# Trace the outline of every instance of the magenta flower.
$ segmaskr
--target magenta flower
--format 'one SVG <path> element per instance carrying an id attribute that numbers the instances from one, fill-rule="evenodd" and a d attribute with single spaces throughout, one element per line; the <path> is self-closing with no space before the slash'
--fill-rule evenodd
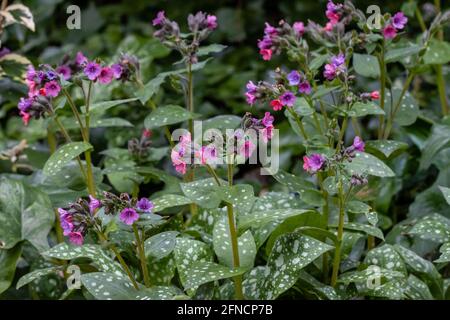
<path id="1" fill-rule="evenodd" d="M 259 39 L 258 42 L 258 48 L 261 50 L 265 49 L 269 49 L 271 48 L 273 43 L 271 38 L 267 36 L 264 36 L 263 39 Z"/>
<path id="2" fill-rule="evenodd" d="M 27 126 L 31 118 L 31 115 L 29 113 L 22 111 L 20 111 L 20 115 L 22 119 L 24 125 Z"/>
<path id="3" fill-rule="evenodd" d="M 301 80 L 301 76 L 299 72 L 295 70 L 292 70 L 287 76 L 288 82 L 289 80 L 289 85 L 294 86 L 299 84 Z"/>
<path id="4" fill-rule="evenodd" d="M 82 52 L 77 52 L 75 60 L 75 63 L 79 66 L 83 66 L 87 64 L 88 63 L 88 59 L 86 58 Z"/>
<path id="5" fill-rule="evenodd" d="M 402 11 L 398 12 L 393 16 L 391 21 L 394 28 L 399 29 L 403 29 L 407 23 L 408 21 L 408 19 L 404 14 Z"/>
<path id="6" fill-rule="evenodd" d="M 269 125 L 262 129 L 261 130 L 263 140 L 266 144 L 273 136 L 273 131 L 274 127 L 273 125 Z"/>
<path id="7" fill-rule="evenodd" d="M 137 202 L 137 208 L 142 211 L 145 212 L 149 213 L 153 211 L 154 206 L 153 202 L 148 199 L 144 197 Z"/>
<path id="8" fill-rule="evenodd" d="M 304 81 L 302 81 L 299 86 L 299 92 L 305 94 L 309 95 L 311 92 L 311 87 L 310 83 L 306 80 Z"/>
<path id="9" fill-rule="evenodd" d="M 390 24 L 388 24 L 383 30 L 383 35 L 385 39 L 391 39 L 395 38 L 397 34 L 397 30 Z"/>
<path id="10" fill-rule="evenodd" d="M 153 26 L 157 26 L 162 24 L 165 20 L 166 19 L 165 16 L 165 12 L 163 11 L 159 11 L 157 14 L 156 18 L 154 18 L 152 22 Z"/>
<path id="11" fill-rule="evenodd" d="M 271 112 L 265 112 L 265 114 L 262 120 L 262 122 L 265 127 L 272 126 L 274 119 L 274 117 L 269 113 Z"/>
<path id="12" fill-rule="evenodd" d="M 332 64 L 326 64 L 325 66 L 325 70 L 323 71 L 323 75 L 326 79 L 331 81 L 332 80 L 335 78 L 336 78 L 336 67 Z"/>
<path id="13" fill-rule="evenodd" d="M 289 91 L 287 91 L 280 96 L 280 100 L 284 106 L 292 107 L 294 104 L 296 100 L 296 99 L 295 95 L 291 92 Z"/>
<path id="14" fill-rule="evenodd" d="M 272 50 L 270 49 L 261 49 L 260 51 L 261 57 L 262 55 L 263 60 L 268 61 L 271 59 L 272 55 Z"/>
<path id="15" fill-rule="evenodd" d="M 352 147 L 353 145 L 354 150 L 358 151 L 363 152 L 365 148 L 365 144 L 363 140 L 358 136 L 357 135 L 354 139 L 353 143 Z"/>
<path id="16" fill-rule="evenodd" d="M 208 29 L 212 30 L 216 29 L 218 25 L 217 22 L 217 17 L 213 15 L 208 15 L 206 19 L 207 27 Z"/>
<path id="17" fill-rule="evenodd" d="M 102 206 L 101 202 L 97 199 L 90 195 L 89 194 L 89 198 L 90 200 L 89 205 L 90 213 L 94 213 L 96 209 L 100 208 Z"/>
<path id="18" fill-rule="evenodd" d="M 124 208 L 121 212 L 119 218 L 122 222 L 128 225 L 132 225 L 133 223 L 139 219 L 139 214 L 132 208 Z"/>
<path id="19" fill-rule="evenodd" d="M 64 236 L 67 236 L 72 232 L 73 228 L 72 217 L 69 213 L 69 212 L 61 208 L 58 208 L 59 215 L 61 228 L 62 228 Z"/>
<path id="20" fill-rule="evenodd" d="M 36 76 L 37 76 L 36 70 L 34 69 L 33 65 L 29 65 L 27 69 L 26 75 L 26 79 L 30 81 L 34 81 Z"/>
<path id="21" fill-rule="evenodd" d="M 113 70 L 109 67 L 103 67 L 100 72 L 98 76 L 98 81 L 102 84 L 109 84 L 112 80 L 114 76 L 114 74 Z"/>
<path id="22" fill-rule="evenodd" d="M 119 79 L 122 75 L 123 69 L 121 65 L 119 64 L 113 64 L 111 67 L 115 79 Z"/>
<path id="23" fill-rule="evenodd" d="M 98 64 L 94 62 L 89 62 L 84 69 L 84 72 L 88 79 L 92 81 L 96 80 L 102 70 L 99 64 Z"/>
<path id="24" fill-rule="evenodd" d="M 293 27 L 293 29 L 296 35 L 300 37 L 304 34 L 305 30 L 305 27 L 303 22 L 294 22 Z"/>
<path id="25" fill-rule="evenodd" d="M 251 140 L 246 140 L 241 146 L 239 151 L 240 155 L 246 158 L 249 158 L 252 154 L 256 148 L 256 147 Z"/>
<path id="26" fill-rule="evenodd" d="M 31 98 L 25 98 L 21 97 L 19 102 L 18 104 L 18 108 L 20 111 L 27 112 L 32 105 L 33 101 Z"/>
<path id="27" fill-rule="evenodd" d="M 251 94 L 255 94 L 256 92 L 258 87 L 251 81 L 249 81 L 246 85 L 247 92 Z"/>
<path id="28" fill-rule="evenodd" d="M 71 77 L 71 68 L 66 65 L 60 65 L 56 70 L 58 74 L 62 75 L 63 79 L 65 80 L 69 80 Z"/>
<path id="29" fill-rule="evenodd" d="M 249 105 L 253 105 L 256 101 L 256 97 L 252 94 L 247 92 L 245 95 L 246 95 L 246 101 Z"/>
<path id="30" fill-rule="evenodd" d="M 73 244 L 78 245 L 82 245 L 84 241 L 83 235 L 79 232 L 70 232 L 69 235 L 69 241 Z"/>
<path id="31" fill-rule="evenodd" d="M 276 28 L 272 26 L 268 23 L 266 21 L 265 25 L 264 34 L 267 36 L 274 36 L 278 35 L 278 32 Z"/>
<path id="32" fill-rule="evenodd" d="M 315 173 L 320 170 L 323 166 L 325 162 L 325 158 L 320 154 L 313 154 L 310 156 L 304 156 L 303 159 L 304 163 L 303 165 L 303 169 L 309 173 Z"/>
<path id="33" fill-rule="evenodd" d="M 45 87 L 44 85 L 46 95 L 52 97 L 57 97 L 61 89 L 61 88 L 57 82 L 55 81 L 50 81 L 45 84 Z"/>

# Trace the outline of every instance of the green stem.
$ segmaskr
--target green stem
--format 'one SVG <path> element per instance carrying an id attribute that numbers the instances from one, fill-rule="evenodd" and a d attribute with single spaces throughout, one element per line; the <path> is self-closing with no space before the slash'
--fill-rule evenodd
<path id="1" fill-rule="evenodd" d="M 344 136 L 347 128 L 348 122 L 348 118 L 349 117 L 345 116 L 340 130 L 339 135 L 338 142 L 337 151 L 339 151 L 341 146 L 341 142 L 343 142 Z"/>
<path id="2" fill-rule="evenodd" d="M 342 183 L 340 180 L 338 189 L 339 205 L 339 216 L 338 229 L 337 240 L 335 249 L 333 265 L 331 282 L 331 286 L 334 287 L 336 286 L 340 265 L 341 259 L 341 252 L 343 235 L 345 215 L 345 205 L 343 191 Z"/>
<path id="3" fill-rule="evenodd" d="M 301 132 L 304 139 L 307 140 L 308 138 L 308 137 L 305 130 L 301 120 L 297 114 L 291 109 L 293 108 L 287 108 L 287 109 L 294 118 Z"/>
<path id="4" fill-rule="evenodd" d="M 318 177 L 320 189 L 322 190 L 322 195 L 326 204 L 323 207 L 323 212 L 324 218 L 326 225 L 326 229 L 328 229 L 329 212 L 329 208 L 328 193 L 325 189 L 323 185 L 323 179 L 322 172 L 318 172 Z M 325 253 L 322 258 L 322 262 L 323 280 L 325 284 L 327 281 L 329 271 L 328 264 L 328 254 Z"/>
<path id="5" fill-rule="evenodd" d="M 144 282 L 146 287 L 150 287 L 151 286 L 149 276 L 147 265 L 147 261 L 145 255 L 145 249 L 143 245 L 143 236 L 141 240 L 141 238 L 139 234 L 139 230 L 135 224 L 133 224 L 133 231 L 136 239 L 137 245 L 137 251 L 139 256 Z"/>
<path id="6" fill-rule="evenodd" d="M 386 85 L 386 70 L 384 58 L 384 50 L 385 44 L 383 39 L 381 53 L 377 56 L 379 64 L 380 70 L 380 107 L 383 111 L 385 108 L 385 97 L 386 93 L 385 89 Z M 385 118 L 384 115 L 380 115 L 379 117 L 378 138 L 381 139 L 382 137 Z"/>
<path id="7" fill-rule="evenodd" d="M 442 113 L 443 117 L 449 114 L 449 107 L 447 99 L 445 81 L 443 74 L 443 72 L 442 65 L 438 65 L 434 66 L 436 74 L 437 80 L 437 84 L 439 95 Z M 444 30 L 440 27 L 437 33 L 437 37 L 440 41 L 444 40 Z M 440 13 L 441 11 L 441 7 L 440 0 L 435 0 L 434 2 L 437 12 Z"/>

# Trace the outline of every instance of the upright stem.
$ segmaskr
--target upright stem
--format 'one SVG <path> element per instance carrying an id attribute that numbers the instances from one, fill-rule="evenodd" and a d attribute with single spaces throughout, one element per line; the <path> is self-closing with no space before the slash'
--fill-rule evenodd
<path id="1" fill-rule="evenodd" d="M 321 172 L 318 172 L 317 175 L 319 182 L 320 187 L 322 191 L 322 195 L 326 204 L 323 207 L 323 212 L 324 218 L 326 225 L 327 230 L 328 228 L 329 212 L 329 208 L 328 193 L 325 189 L 323 185 L 323 177 Z M 328 277 L 329 268 L 328 267 L 328 255 L 329 254 L 325 253 L 322 258 L 322 266 L 323 278 L 324 282 L 326 282 Z"/>
<path id="2" fill-rule="evenodd" d="M 151 286 L 149 276 L 147 265 L 147 261 L 145 255 L 145 251 L 143 243 L 143 237 L 141 238 L 139 234 L 139 230 L 135 224 L 133 224 L 133 231 L 136 239 L 137 245 L 137 250 L 139 257 L 141 266 L 141 270 L 143 275 L 144 282 L 146 287 L 150 287 Z"/>
<path id="3" fill-rule="evenodd" d="M 335 287 L 337 282 L 341 259 L 341 251 L 343 235 L 344 226 L 345 212 L 345 203 L 342 184 L 340 180 L 338 189 L 339 205 L 339 215 L 338 230 L 337 239 L 334 256 L 332 275 L 331 282 L 331 286 Z"/>
<path id="4" fill-rule="evenodd" d="M 445 116 L 449 114 L 449 107 L 447 99 L 445 81 L 443 74 L 443 72 L 442 65 L 436 65 L 435 68 L 437 79 L 437 85 L 439 93 L 442 115 Z M 440 27 L 437 33 L 437 37 L 440 41 L 444 40 L 444 30 Z M 434 2 L 437 12 L 440 13 L 441 11 L 441 7 L 440 0 L 435 0 Z"/>
<path id="5" fill-rule="evenodd" d="M 61 227 L 59 213 L 57 209 L 55 208 L 54 210 L 56 222 L 55 227 L 56 236 L 58 243 L 60 243 L 64 242 L 64 240 L 63 231 Z M 47 130 L 47 138 L 50 151 L 50 154 L 52 154 L 56 151 L 57 143 L 55 135 L 53 131 L 49 127 Z"/>
<path id="6" fill-rule="evenodd" d="M 188 94 L 187 100 L 188 104 L 188 111 L 192 113 L 194 112 L 193 90 L 193 83 L 192 64 L 188 62 L 188 75 L 187 73 L 188 79 L 188 90 L 187 94 Z M 191 137 L 193 134 L 193 120 L 189 118 L 189 130 L 191 134 Z"/>
<path id="7" fill-rule="evenodd" d="M 305 130 L 301 120 L 299 116 L 291 109 L 293 108 L 287 108 L 287 109 L 294 118 L 299 128 L 304 139 L 307 140 L 308 138 L 308 137 Z"/>
<path id="8" fill-rule="evenodd" d="M 385 97 L 386 75 L 386 71 L 384 59 L 384 48 L 385 44 L 383 39 L 381 52 L 378 56 L 377 55 L 380 69 L 380 107 L 383 111 L 385 108 Z M 384 115 L 380 115 L 379 117 L 378 138 L 381 139 L 382 137 L 385 118 Z"/>
<path id="9" fill-rule="evenodd" d="M 96 198 L 96 192 L 95 183 L 93 173 L 91 155 L 91 151 L 87 150 L 85 153 L 86 167 L 89 193 Z M 92 86 L 92 81 L 89 81 L 88 92 L 86 99 L 85 125 L 84 129 L 81 127 L 84 132 L 84 142 L 89 143 L 90 141 L 90 131 L 89 133 L 90 125 L 90 114 L 89 112 L 91 96 Z"/>

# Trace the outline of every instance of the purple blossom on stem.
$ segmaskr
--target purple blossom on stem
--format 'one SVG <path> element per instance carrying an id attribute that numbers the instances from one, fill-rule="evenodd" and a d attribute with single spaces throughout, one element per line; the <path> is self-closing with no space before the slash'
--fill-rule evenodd
<path id="1" fill-rule="evenodd" d="M 153 210 L 154 206 L 153 202 L 148 199 L 144 197 L 137 202 L 137 208 L 142 211 L 145 212 L 149 213 Z"/>
<path id="2" fill-rule="evenodd" d="M 274 120 L 274 117 L 269 113 L 271 112 L 265 112 L 265 114 L 262 120 L 263 125 L 266 127 L 268 127 L 272 125 Z"/>
<path id="3" fill-rule="evenodd" d="M 156 18 L 154 18 L 152 22 L 153 26 L 158 26 L 162 24 L 163 24 L 164 20 L 166 19 L 165 16 L 165 12 L 163 11 L 159 11 L 157 14 Z"/>
<path id="4" fill-rule="evenodd" d="M 391 39 L 395 38 L 397 34 L 397 30 L 390 24 L 388 24 L 383 30 L 383 35 L 385 39 Z"/>
<path id="5" fill-rule="evenodd" d="M 331 59 L 331 63 L 336 67 L 338 67 L 344 64 L 345 62 L 345 55 L 343 53 L 339 53 L 337 56 L 333 56 Z"/>
<path id="6" fill-rule="evenodd" d="M 64 80 L 69 80 L 71 77 L 71 68 L 66 65 L 60 65 L 56 70 L 56 72 L 62 76 Z"/>
<path id="7" fill-rule="evenodd" d="M 119 64 L 114 64 L 111 66 L 112 72 L 113 70 L 113 75 L 115 79 L 119 79 L 121 77 L 123 70 L 122 66 Z"/>
<path id="8" fill-rule="evenodd" d="M 296 100 L 296 99 L 295 95 L 291 92 L 289 91 L 287 91 L 280 96 L 280 100 L 284 106 L 292 107 L 294 104 Z"/>
<path id="9" fill-rule="evenodd" d="M 363 152 L 365 148 L 365 144 L 363 140 L 358 136 L 357 135 L 354 139 L 353 143 L 352 147 L 353 145 L 354 150 L 358 151 Z"/>
<path id="10" fill-rule="evenodd" d="M 58 208 L 59 215 L 61 228 L 62 228 L 64 236 L 68 236 L 70 234 L 73 229 L 72 217 L 71 216 L 68 211 L 65 210 L 61 208 Z"/>
<path id="11" fill-rule="evenodd" d="M 303 159 L 304 163 L 303 165 L 303 169 L 309 173 L 315 173 L 321 169 L 325 163 L 325 158 L 320 154 L 313 154 L 310 156 L 304 156 Z"/>
<path id="12" fill-rule="evenodd" d="M 23 112 L 27 112 L 30 107 L 32 106 L 33 100 L 30 98 L 25 98 L 21 97 L 19 102 L 18 105 L 19 110 Z"/>
<path id="13" fill-rule="evenodd" d="M 209 30 L 213 30 L 217 28 L 218 24 L 217 23 L 217 17 L 213 15 L 208 15 L 206 19 L 207 27 Z"/>
<path id="14" fill-rule="evenodd" d="M 128 225 L 132 225 L 135 221 L 139 219 L 139 214 L 132 208 L 124 208 L 121 212 L 119 218 L 122 222 Z"/>
<path id="15" fill-rule="evenodd" d="M 309 95 L 311 92 L 311 87 L 310 83 L 306 80 L 304 81 L 302 81 L 299 86 L 299 92 L 305 94 Z"/>
<path id="16" fill-rule="evenodd" d="M 392 17 L 391 23 L 392 21 L 392 26 L 397 29 L 401 29 L 400 30 L 404 28 L 408 21 L 408 19 L 404 14 L 402 11 L 398 12 Z"/>
<path id="17" fill-rule="evenodd" d="M 294 86 L 299 84 L 301 80 L 301 76 L 299 72 L 295 70 L 292 70 L 287 76 L 288 82 L 289 80 L 289 85 Z"/>
<path id="18" fill-rule="evenodd" d="M 88 79 L 92 81 L 96 80 L 99 75 L 100 75 L 101 69 L 100 65 L 94 62 L 89 62 L 84 69 L 84 72 Z"/>
<path id="19" fill-rule="evenodd" d="M 55 81 L 49 81 L 51 82 L 47 82 L 44 87 L 45 89 L 46 96 L 57 97 L 61 89 L 61 88 L 57 82 Z"/>
<path id="20" fill-rule="evenodd" d="M 304 34 L 305 30 L 305 27 L 303 22 L 294 22 L 293 26 L 292 26 L 294 31 L 296 35 L 300 37 Z"/>
<path id="21" fill-rule="evenodd" d="M 75 62 L 78 66 L 82 66 L 88 63 L 88 59 L 86 58 L 82 52 L 77 52 L 75 60 Z"/>
<path id="22" fill-rule="evenodd" d="M 96 209 L 100 208 L 102 206 L 100 201 L 92 196 L 90 195 L 89 194 L 89 198 L 90 200 L 89 205 L 90 213 L 94 213 Z"/>

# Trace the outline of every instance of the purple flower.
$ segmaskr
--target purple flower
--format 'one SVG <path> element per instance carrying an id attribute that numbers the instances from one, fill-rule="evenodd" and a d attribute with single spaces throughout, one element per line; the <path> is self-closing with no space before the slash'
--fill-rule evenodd
<path id="1" fill-rule="evenodd" d="M 215 30 L 213 29 L 217 28 L 217 17 L 213 15 L 208 15 L 206 19 L 207 24 L 207 28 L 211 30 Z"/>
<path id="2" fill-rule="evenodd" d="M 87 64 L 88 62 L 87 58 L 86 58 L 82 52 L 77 52 L 75 60 L 75 63 L 80 66 Z"/>
<path id="3" fill-rule="evenodd" d="M 30 98 L 25 98 L 21 97 L 19 102 L 18 105 L 19 110 L 23 112 L 27 112 L 28 109 L 32 106 L 33 100 Z"/>
<path id="4" fill-rule="evenodd" d="M 99 75 L 100 75 L 101 69 L 100 65 L 94 62 L 89 62 L 84 69 L 84 72 L 88 79 L 92 81 L 96 80 Z"/>
<path id="5" fill-rule="evenodd" d="M 79 232 L 70 232 L 69 237 L 69 241 L 73 244 L 78 245 L 82 245 L 84 241 L 83 235 Z"/>
<path id="6" fill-rule="evenodd" d="M 392 24 L 394 28 L 399 29 L 403 29 L 408 21 L 408 19 L 404 14 L 402 11 L 398 12 L 392 17 Z"/>
<path id="7" fill-rule="evenodd" d="M 27 69 L 26 75 L 26 79 L 29 81 L 34 81 L 37 74 L 35 69 L 34 69 L 33 65 L 29 65 Z"/>
<path id="8" fill-rule="evenodd" d="M 284 106 L 292 107 L 294 104 L 296 100 L 296 99 L 295 95 L 291 92 L 289 91 L 287 91 L 281 95 L 280 100 Z"/>
<path id="9" fill-rule="evenodd" d="M 305 30 L 305 27 L 303 22 L 294 22 L 293 27 L 293 29 L 296 35 L 300 37 L 304 34 Z"/>
<path id="10" fill-rule="evenodd" d="M 51 70 L 50 70 L 45 73 L 46 77 L 46 79 L 50 81 L 58 79 L 58 74 Z"/>
<path id="11" fill-rule="evenodd" d="M 269 24 L 269 23 L 266 22 L 265 25 L 264 34 L 268 36 L 276 36 L 278 33 L 277 29 Z"/>
<path id="12" fill-rule="evenodd" d="M 309 173 L 314 173 L 320 170 L 324 164 L 325 162 L 325 158 L 320 154 L 313 154 L 310 156 L 304 156 L 303 159 L 304 163 L 303 165 L 303 169 Z"/>
<path id="13" fill-rule="evenodd" d="M 122 66 L 119 64 L 113 64 L 111 67 L 115 79 L 119 79 L 121 77 L 123 70 Z"/>
<path id="14" fill-rule="evenodd" d="M 139 214 L 132 208 L 124 208 L 121 212 L 119 218 L 122 222 L 128 225 L 132 225 L 135 221 L 139 219 Z"/>
<path id="15" fill-rule="evenodd" d="M 336 67 L 332 64 L 327 64 L 325 65 L 325 69 L 323 73 L 323 74 L 326 79 L 331 81 L 332 80 L 336 77 Z"/>
<path id="16" fill-rule="evenodd" d="M 109 67 L 103 67 L 100 72 L 98 76 L 98 81 L 102 84 L 109 84 L 112 80 L 114 76 L 114 74 L 113 70 Z"/>
<path id="17" fill-rule="evenodd" d="M 145 212 L 149 213 L 153 210 L 154 206 L 153 202 L 144 197 L 145 198 L 141 198 L 137 203 L 137 208 L 142 211 Z"/>
<path id="18" fill-rule="evenodd" d="M 333 56 L 331 59 L 331 62 L 336 68 L 344 64 L 345 62 L 345 55 L 343 53 L 339 53 L 337 56 Z"/>
<path id="19" fill-rule="evenodd" d="M 266 36 L 264 36 L 262 40 L 258 40 L 258 47 L 260 50 L 269 49 L 271 48 L 273 43 L 270 37 Z"/>
<path id="20" fill-rule="evenodd" d="M 61 208 L 58 208 L 59 215 L 61 228 L 62 228 L 64 236 L 67 236 L 72 232 L 73 228 L 72 217 L 69 213 L 69 212 Z"/>
<path id="21" fill-rule="evenodd" d="M 57 82 L 55 81 L 49 81 L 51 82 L 47 82 L 44 87 L 45 89 L 46 95 L 52 97 L 57 97 L 61 89 L 61 88 Z"/>
<path id="22" fill-rule="evenodd" d="M 10 53 L 11 53 L 11 50 L 9 48 L 3 47 L 0 51 L 0 58 L 1 58 Z"/>
<path id="23" fill-rule="evenodd" d="M 254 94 L 256 93 L 258 87 L 251 81 L 249 81 L 246 85 L 247 93 Z"/>
<path id="24" fill-rule="evenodd" d="M 310 83 L 306 80 L 304 81 L 302 81 L 299 86 L 299 92 L 302 93 L 309 95 L 311 92 L 311 87 Z"/>
<path id="25" fill-rule="evenodd" d="M 90 213 L 94 213 L 94 211 L 102 206 L 100 201 L 92 196 L 90 195 L 89 196 L 90 201 L 89 204 Z"/>
<path id="26" fill-rule="evenodd" d="M 165 12 L 163 11 L 159 11 L 157 14 L 156 18 L 154 18 L 152 22 L 153 26 L 157 26 L 162 24 L 165 20 L 166 19 L 165 16 Z"/>
<path id="27" fill-rule="evenodd" d="M 265 114 L 262 120 L 263 125 L 266 127 L 268 127 L 272 125 L 274 120 L 274 117 L 269 113 L 271 112 L 265 112 Z"/>
<path id="28" fill-rule="evenodd" d="M 301 76 L 299 72 L 295 70 L 292 70 L 287 76 L 288 82 L 289 80 L 289 85 L 294 86 L 299 84 L 301 79 Z"/>
<path id="29" fill-rule="evenodd" d="M 365 148 L 365 144 L 363 140 L 358 136 L 357 135 L 354 139 L 353 143 L 352 147 L 353 145 L 354 150 L 358 151 L 363 152 Z"/>
<path id="30" fill-rule="evenodd" d="M 71 68 L 66 65 L 60 65 L 56 70 L 58 74 L 62 75 L 63 79 L 65 80 L 69 80 L 71 77 Z"/>
<path id="31" fill-rule="evenodd" d="M 252 94 L 247 92 L 245 95 L 246 95 L 246 101 L 249 105 L 253 105 L 256 101 L 256 97 Z"/>

